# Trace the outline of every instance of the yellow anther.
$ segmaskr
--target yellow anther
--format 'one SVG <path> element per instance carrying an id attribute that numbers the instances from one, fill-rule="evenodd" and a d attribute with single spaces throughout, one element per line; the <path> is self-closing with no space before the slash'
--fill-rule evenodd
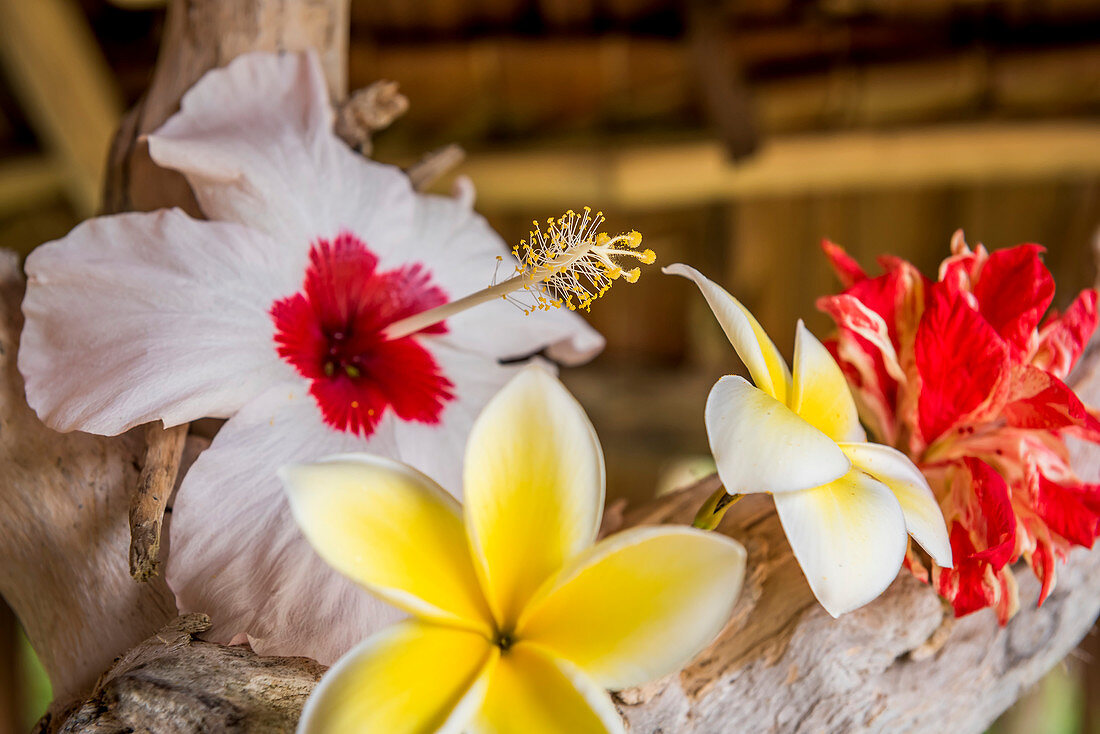
<path id="1" fill-rule="evenodd" d="M 650 249 L 643 250 L 640 260 L 643 264 L 648 265 L 652 264 L 656 261 L 656 256 L 654 251 Z"/>
<path id="2" fill-rule="evenodd" d="M 625 239 L 628 246 L 633 249 L 638 247 L 642 241 L 642 236 L 637 230 L 633 230 L 625 235 Z"/>
<path id="3" fill-rule="evenodd" d="M 640 276 L 640 268 L 636 267 L 634 268 L 623 272 L 623 278 L 629 283 L 636 283 Z"/>

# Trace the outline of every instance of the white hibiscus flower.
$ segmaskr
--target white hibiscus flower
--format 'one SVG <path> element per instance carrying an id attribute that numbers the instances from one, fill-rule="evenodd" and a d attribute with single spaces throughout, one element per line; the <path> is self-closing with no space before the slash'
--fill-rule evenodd
<path id="1" fill-rule="evenodd" d="M 275 473 L 278 467 L 354 450 L 390 457 L 418 468 L 453 493 L 460 492 L 463 448 L 475 415 L 521 365 L 501 363 L 528 357 L 547 346 L 551 357 L 571 363 L 598 353 L 604 340 L 578 318 L 562 311 L 538 311 L 526 316 L 501 298 L 395 339 L 383 333 L 388 325 L 482 288 L 505 244 L 464 201 L 416 194 L 401 170 L 363 159 L 332 134 L 333 116 L 317 59 L 311 54 L 251 54 L 207 75 L 183 98 L 181 110 L 148 139 L 153 160 L 185 175 L 209 221 L 198 221 L 177 210 L 93 218 L 27 259 L 26 322 L 18 361 L 30 404 L 49 427 L 113 435 L 154 420 L 170 426 L 208 416 L 230 419 L 185 477 L 173 509 L 166 575 L 181 611 L 206 611 L 214 621 L 213 638 L 225 642 L 244 634 L 260 654 L 306 655 L 328 663 L 399 614 L 329 568 L 300 536 Z"/>

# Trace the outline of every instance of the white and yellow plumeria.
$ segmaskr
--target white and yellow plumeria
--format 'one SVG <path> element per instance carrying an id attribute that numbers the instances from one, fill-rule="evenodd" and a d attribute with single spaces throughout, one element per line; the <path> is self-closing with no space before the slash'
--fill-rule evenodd
<path id="1" fill-rule="evenodd" d="M 942 567 L 952 566 L 951 550 L 943 515 L 923 474 L 904 454 L 890 447 L 867 442 L 852 395 L 840 368 L 826 348 L 798 321 L 793 374 L 775 346 L 751 313 L 725 290 L 685 264 L 664 267 L 665 273 L 680 275 L 696 283 L 756 385 L 738 376 L 725 376 L 716 383 L 707 399 L 705 421 L 720 480 L 731 494 L 771 492 L 786 535 L 816 597 L 833 617 L 860 607 L 877 597 L 894 580 L 906 554 L 908 533 Z"/>
<path id="2" fill-rule="evenodd" d="M 580 406 L 554 377 L 537 365 L 526 368 L 491 401 L 475 423 L 467 447 L 464 507 L 427 477 L 406 466 L 378 456 L 348 455 L 282 470 L 295 516 L 310 542 L 330 564 L 378 596 L 411 614 L 411 618 L 373 635 L 330 669 L 304 709 L 299 732 L 476 732 L 480 733 L 623 732 L 622 722 L 605 690 L 629 687 L 676 670 L 698 653 L 723 627 L 740 590 L 746 555 L 741 545 L 718 534 L 677 526 L 634 528 L 594 544 L 605 498 L 603 458 L 596 435 Z"/>

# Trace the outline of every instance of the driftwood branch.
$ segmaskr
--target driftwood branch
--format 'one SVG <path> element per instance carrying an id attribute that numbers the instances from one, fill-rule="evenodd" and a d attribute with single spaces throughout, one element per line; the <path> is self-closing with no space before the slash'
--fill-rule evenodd
<path id="1" fill-rule="evenodd" d="M 465 158 L 465 151 L 456 144 L 450 144 L 429 152 L 406 170 L 413 187 L 418 191 L 423 191 L 429 188 L 433 183 L 463 162 Z"/>
<path id="2" fill-rule="evenodd" d="M 407 111 L 409 104 L 408 99 L 399 92 L 397 81 L 379 80 L 355 92 L 339 107 L 335 122 L 335 133 L 352 147 L 365 155 L 369 155 L 372 150 L 371 138 L 374 133 L 387 127 L 396 119 Z"/>
<path id="3" fill-rule="evenodd" d="M 156 573 L 161 542 L 161 533 L 164 514 L 179 471 L 188 429 L 186 424 L 167 429 L 157 424 L 151 424 L 146 427 L 146 450 L 142 468 L 129 510 L 129 522 L 131 533 L 129 561 L 129 570 L 135 580 L 146 581 Z"/>

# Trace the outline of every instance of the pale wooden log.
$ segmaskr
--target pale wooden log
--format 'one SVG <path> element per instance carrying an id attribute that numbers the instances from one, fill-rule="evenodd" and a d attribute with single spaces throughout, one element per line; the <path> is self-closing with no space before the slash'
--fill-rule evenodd
<path id="1" fill-rule="evenodd" d="M 80 732 L 155 732 L 159 734 L 189 734 L 194 731 L 246 733 L 293 732 L 298 713 L 325 668 L 306 658 L 260 658 L 245 647 L 226 647 L 196 640 L 194 636 L 211 626 L 205 615 L 193 614 L 178 618 L 125 655 L 96 686 L 91 697 L 61 721 L 42 720 L 38 731 L 56 731 L 65 734 Z"/>
<path id="2" fill-rule="evenodd" d="M 176 616 L 172 597 L 162 580 L 139 586 L 129 576 L 126 559 L 129 536 L 127 513 L 131 488 L 136 484 L 144 447 L 140 432 L 110 439 L 81 433 L 57 434 L 44 426 L 26 404 L 16 359 L 22 317 L 19 307 L 23 289 L 17 256 L 5 252 L 0 259 L 0 510 L 0 593 L 19 617 L 52 682 L 59 703 L 88 690 L 111 661 Z"/>

